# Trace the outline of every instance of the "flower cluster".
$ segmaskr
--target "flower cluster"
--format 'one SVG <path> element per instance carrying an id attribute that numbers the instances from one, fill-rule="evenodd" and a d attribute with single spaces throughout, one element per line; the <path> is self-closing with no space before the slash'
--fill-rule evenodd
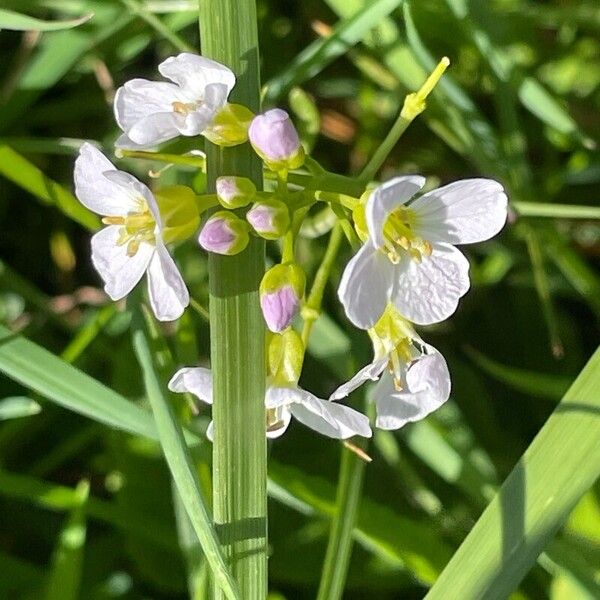
<path id="1" fill-rule="evenodd" d="M 442 354 L 422 339 L 413 326 L 438 323 L 450 317 L 469 288 L 469 260 L 454 246 L 487 240 L 501 231 L 507 217 L 507 199 L 501 184 L 487 179 L 467 179 L 422 193 L 427 181 L 419 175 L 400 176 L 373 188 L 369 181 L 353 180 L 352 193 L 340 183 L 344 179 L 329 173 L 307 156 L 288 113 L 277 108 L 256 116 L 244 106 L 227 102 L 236 76 L 225 66 L 201 56 L 185 53 L 165 60 L 157 69 L 168 81 L 131 80 L 117 91 L 114 107 L 117 124 L 123 132 L 115 144 L 121 153 L 152 157 L 151 149 L 180 136 L 201 136 L 218 145 L 231 146 L 248 142 L 263 162 L 266 181 L 276 182 L 268 192 L 258 189 L 255 181 L 226 172 L 217 179 L 215 193 L 200 195 L 182 185 L 152 191 L 135 177 L 116 169 L 104 155 L 91 144 L 84 144 L 75 165 L 75 194 L 84 205 L 101 216 L 106 227 L 92 237 L 92 260 L 112 300 L 123 299 L 146 273 L 150 304 L 158 320 L 176 320 L 190 303 L 187 287 L 166 245 L 182 241 L 197 232 L 203 210 L 207 212 L 197 242 L 207 252 L 231 256 L 244 250 L 252 236 L 282 242 L 281 261 L 266 272 L 260 286 L 260 302 L 269 335 L 269 364 L 265 399 L 266 433 L 271 439 L 282 435 L 292 418 L 327 436 L 340 439 L 372 435 L 368 417 L 339 402 L 367 381 L 377 381 L 372 395 L 376 410 L 376 427 L 394 430 L 426 416 L 445 402 L 450 395 L 450 375 Z M 296 260 L 295 243 L 305 215 L 316 202 L 329 202 L 356 252 L 344 269 L 337 293 L 348 318 L 357 328 L 366 330 L 373 343 L 374 360 L 323 400 L 298 386 L 307 340 L 292 327 L 300 313 L 310 324 L 318 315 L 323 289 L 313 289 L 317 303 L 305 299 L 306 274 Z M 173 392 L 190 392 L 203 402 L 212 404 L 212 377 L 210 371 L 196 366 L 178 370 L 168 385 Z M 418 93 L 409 95 L 401 116 L 410 120 L 425 108 L 425 98 L 447 65 L 446 58 Z M 288 174 L 306 165 L 303 175 L 308 184 L 289 186 Z M 364 194 L 355 198 L 357 186 Z"/>

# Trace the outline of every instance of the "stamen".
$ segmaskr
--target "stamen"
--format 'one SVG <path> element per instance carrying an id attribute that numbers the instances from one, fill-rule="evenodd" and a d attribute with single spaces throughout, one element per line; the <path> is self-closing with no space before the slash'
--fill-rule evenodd
<path id="1" fill-rule="evenodd" d="M 197 107 L 192 103 L 185 103 L 177 101 L 172 103 L 173 111 L 179 114 L 186 115 L 193 111 Z"/>
<path id="2" fill-rule="evenodd" d="M 422 257 L 420 251 L 415 248 L 411 248 L 409 252 L 410 255 L 412 259 L 418 263 L 422 263 Z"/>
<path id="3" fill-rule="evenodd" d="M 138 251 L 140 246 L 141 240 L 135 238 L 131 240 L 130 240 L 127 246 L 127 255 L 130 257 L 134 257 L 137 252 Z"/>
<path id="4" fill-rule="evenodd" d="M 110 225 L 122 225 L 126 222 L 125 221 L 124 217 L 116 216 L 106 216 L 108 217 L 103 217 L 101 220 L 103 224 Z"/>

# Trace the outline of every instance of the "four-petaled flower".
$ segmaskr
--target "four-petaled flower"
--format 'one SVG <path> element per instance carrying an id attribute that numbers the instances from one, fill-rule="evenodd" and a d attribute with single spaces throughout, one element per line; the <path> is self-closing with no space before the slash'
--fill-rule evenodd
<path id="1" fill-rule="evenodd" d="M 287 386 L 272 385 L 267 387 L 265 399 L 266 417 L 266 435 L 270 438 L 277 438 L 286 431 L 292 416 L 303 424 L 328 437 L 339 439 L 346 439 L 355 435 L 371 437 L 372 433 L 366 416 L 349 407 L 332 401 L 320 399 L 297 386 L 291 384 Z M 178 370 L 169 382 L 168 386 L 171 391 L 193 393 L 199 400 L 212 405 L 212 375 L 209 369 L 198 367 L 189 367 Z M 212 421 L 207 430 L 207 437 L 212 440 L 213 430 Z"/>
<path id="2" fill-rule="evenodd" d="M 423 325 L 442 321 L 455 313 L 459 299 L 469 290 L 469 264 L 465 256 L 453 245 L 478 242 L 489 239 L 501 230 L 507 218 L 507 198 L 501 185 L 490 179 L 469 179 L 456 182 L 426 193 L 409 203 L 425 184 L 425 178 L 418 176 L 405 176 L 393 179 L 376 188 L 369 197 L 364 209 L 368 240 L 346 266 L 338 292 L 349 319 L 357 326 L 364 329 L 373 328 L 390 302 L 410 321 Z"/>
<path id="3" fill-rule="evenodd" d="M 342 385 L 330 396 L 330 400 L 337 400 L 345 397 L 368 380 L 379 381 L 373 391 L 372 398 L 376 406 L 376 426 L 381 429 L 398 429 L 408 423 L 422 419 L 445 403 L 450 394 L 451 383 L 446 361 L 438 350 L 421 339 L 407 320 L 402 318 L 392 306 L 388 306 L 384 314 L 373 329 L 369 330 L 374 349 L 374 357 L 372 362 L 364 367 L 350 380 Z"/>
<path id="4" fill-rule="evenodd" d="M 114 105 L 115 115 L 118 125 L 125 132 L 117 141 L 116 146 L 126 148 L 149 148 L 179 136 L 196 136 L 208 129 L 219 111 L 226 105 L 228 96 L 235 84 L 235 76 L 231 70 L 217 62 L 201 56 L 188 53 L 182 53 L 177 56 L 168 58 L 158 66 L 158 71 L 172 82 L 151 81 L 139 78 L 133 79 L 117 90 Z"/>
<path id="5" fill-rule="evenodd" d="M 156 200 L 148 187 L 129 174 L 116 169 L 108 159 L 92 145 L 87 143 L 82 146 L 75 164 L 75 192 L 81 203 L 94 212 L 105 217 L 101 220 L 107 226 L 91 237 L 92 262 L 104 281 L 106 293 L 115 301 L 127 296 L 146 272 L 151 306 L 157 318 L 163 321 L 170 321 L 179 318 L 189 302 L 188 291 L 182 278 L 161 237 L 162 224 Z"/>

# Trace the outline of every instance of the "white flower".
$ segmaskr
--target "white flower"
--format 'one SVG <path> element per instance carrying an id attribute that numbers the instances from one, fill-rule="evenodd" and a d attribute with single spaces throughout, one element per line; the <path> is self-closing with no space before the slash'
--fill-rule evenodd
<path id="1" fill-rule="evenodd" d="M 374 347 L 374 360 L 364 367 L 350 380 L 342 385 L 331 395 L 330 400 L 337 400 L 345 397 L 368 380 L 379 381 L 373 392 L 373 400 L 376 405 L 376 427 L 383 429 L 399 429 L 407 423 L 417 421 L 422 419 L 445 403 L 449 397 L 451 388 L 450 377 L 446 362 L 440 352 L 420 338 L 409 323 L 392 308 L 388 308 L 376 326 L 369 331 Z"/>
<path id="2" fill-rule="evenodd" d="M 188 292 L 175 263 L 169 254 L 161 238 L 162 224 L 156 200 L 148 187 L 127 173 L 117 170 L 107 158 L 91 144 L 86 143 L 82 146 L 75 164 L 75 193 L 82 204 L 97 214 L 104 216 L 102 220 L 107 226 L 91 237 L 92 262 L 104 281 L 106 293 L 115 301 L 127 296 L 146 272 L 151 306 L 157 318 L 163 321 L 169 321 L 179 318 L 190 301 Z"/>
<path id="3" fill-rule="evenodd" d="M 115 115 L 118 125 L 125 132 L 117 141 L 116 146 L 127 148 L 149 148 L 179 136 L 195 136 L 200 134 L 210 126 L 216 114 L 225 106 L 229 94 L 235 84 L 235 77 L 232 71 L 219 63 L 201 56 L 188 53 L 182 53 L 177 56 L 168 58 L 158 66 L 159 72 L 172 82 L 158 82 L 137 78 L 128 82 L 117 90 L 114 103 Z"/>
<path id="4" fill-rule="evenodd" d="M 357 435 L 371 438 L 371 431 L 367 417 L 352 408 L 333 402 L 320 399 L 297 386 L 269 386 L 266 391 L 265 405 L 266 411 L 267 438 L 277 438 L 286 431 L 292 416 L 302 423 L 318 432 L 331 438 L 344 439 Z M 171 379 L 167 387 L 173 392 L 192 392 L 199 400 L 212 405 L 212 375 L 209 369 L 198 367 L 180 369 Z M 207 436 L 212 439 L 212 421 L 207 431 Z"/>
<path id="5" fill-rule="evenodd" d="M 374 326 L 390 302 L 395 305 L 403 316 L 415 323 L 424 325 L 442 321 L 454 313 L 460 298 L 469 290 L 468 261 L 452 244 L 466 244 L 487 240 L 501 230 L 507 218 L 507 198 L 501 185 L 493 180 L 483 179 L 462 180 L 429 192 L 407 204 L 420 190 L 426 181 L 421 176 L 406 176 L 393 179 L 375 189 L 365 204 L 365 217 L 369 239 L 347 265 L 338 292 L 349 319 L 358 327 L 366 329 Z"/>

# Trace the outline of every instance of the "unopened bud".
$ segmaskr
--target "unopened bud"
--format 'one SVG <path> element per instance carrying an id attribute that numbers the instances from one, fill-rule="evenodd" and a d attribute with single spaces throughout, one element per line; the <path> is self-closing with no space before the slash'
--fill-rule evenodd
<path id="1" fill-rule="evenodd" d="M 287 112 L 280 109 L 272 109 L 254 118 L 249 126 L 248 137 L 255 151 L 263 160 L 268 168 L 273 171 L 292 170 L 300 167 L 304 162 L 304 150 L 300 142 L 298 134 Z"/>
<path id="2" fill-rule="evenodd" d="M 249 241 L 248 224 L 233 213 L 228 211 L 218 211 L 211 216 L 207 221 L 201 231 L 198 240 L 200 245 L 207 251 L 224 255 L 233 255 L 238 253 L 245 249 Z"/>
<path id="3" fill-rule="evenodd" d="M 197 231 L 200 220 L 197 196 L 191 188 L 179 184 L 158 189 L 155 195 L 163 224 L 162 238 L 165 243 L 170 243 L 184 240 L 190 237 Z"/>
<path id="4" fill-rule="evenodd" d="M 216 193 L 219 201 L 222 206 L 229 209 L 241 208 L 249 204 L 254 198 L 256 194 L 256 188 L 253 182 L 249 178 L 234 176 L 222 176 L 217 178 L 216 183 Z"/>
<path id="5" fill-rule="evenodd" d="M 228 147 L 238 145 L 244 143 L 248 138 L 248 129 L 253 118 L 254 114 L 246 107 L 242 105 L 228 103 L 215 115 L 210 125 L 202 133 L 208 140 L 217 145 L 224 147 Z"/>
<path id="6" fill-rule="evenodd" d="M 288 208 L 283 202 L 274 198 L 270 198 L 256 202 L 246 215 L 247 220 L 257 234 L 266 239 L 273 240 L 280 238 L 287 232 L 290 224 L 290 217 Z"/>
<path id="7" fill-rule="evenodd" d="M 274 384 L 284 386 L 297 383 L 300 377 L 304 356 L 304 346 L 300 336 L 294 329 L 290 328 L 280 334 L 274 335 L 269 343 L 268 354 L 269 376 L 271 377 Z"/>
<path id="8" fill-rule="evenodd" d="M 265 273 L 260 285 L 260 303 L 264 318 L 268 327 L 272 332 L 279 333 L 288 327 L 300 309 L 300 304 L 304 295 L 305 285 L 305 276 L 303 271 L 297 264 L 287 263 L 274 266 Z"/>

